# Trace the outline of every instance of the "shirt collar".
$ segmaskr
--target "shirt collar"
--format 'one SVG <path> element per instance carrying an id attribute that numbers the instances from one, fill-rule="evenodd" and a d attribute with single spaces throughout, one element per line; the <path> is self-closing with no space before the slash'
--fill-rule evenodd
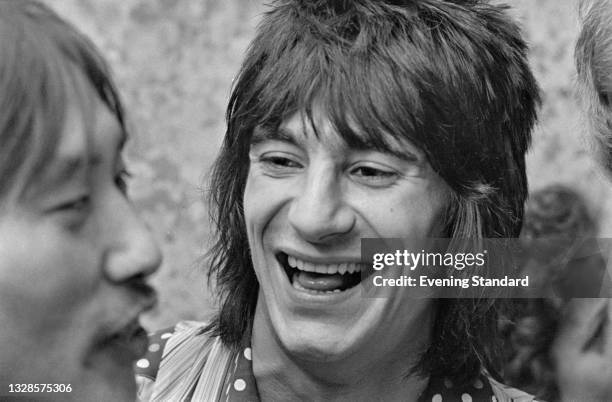
<path id="1" fill-rule="evenodd" d="M 460 387 L 455 385 L 450 379 L 444 378 L 431 378 L 427 388 L 418 401 L 446 402 L 453 401 L 463 402 L 494 401 L 493 390 L 485 376 L 482 375 L 470 384 Z M 225 385 L 225 402 L 259 402 L 260 399 L 252 367 L 252 351 L 250 347 L 246 347 L 237 353 L 229 370 Z"/>

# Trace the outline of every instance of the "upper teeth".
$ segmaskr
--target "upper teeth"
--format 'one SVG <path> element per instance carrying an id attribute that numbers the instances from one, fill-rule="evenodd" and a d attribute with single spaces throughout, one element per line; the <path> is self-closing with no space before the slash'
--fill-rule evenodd
<path id="1" fill-rule="evenodd" d="M 363 264 L 359 263 L 349 262 L 334 264 L 321 264 L 304 261 L 288 255 L 288 263 L 290 267 L 304 271 L 331 274 L 338 274 L 361 272 Z"/>

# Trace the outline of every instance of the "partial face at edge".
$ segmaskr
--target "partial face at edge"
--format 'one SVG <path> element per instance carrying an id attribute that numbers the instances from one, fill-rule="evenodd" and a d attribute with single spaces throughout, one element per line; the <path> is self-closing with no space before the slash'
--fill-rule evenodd
<path id="1" fill-rule="evenodd" d="M 372 237 L 426 238 L 442 236 L 443 219 L 450 190 L 444 181 L 432 170 L 422 152 L 409 142 L 398 145 L 403 155 L 349 147 L 336 132 L 324 112 L 314 116 L 319 138 L 310 127 L 304 127 L 301 114 L 296 114 L 284 121 L 277 132 L 267 132 L 259 127 L 254 134 L 250 155 L 250 168 L 244 195 L 244 209 L 248 238 L 255 270 L 260 286 L 256 317 L 272 330 L 284 348 L 298 358 L 314 361 L 320 360 L 333 361 L 345 359 L 360 349 L 363 359 L 389 359 L 411 349 L 402 335 L 420 331 L 432 322 L 435 309 L 431 299 L 411 299 L 405 289 L 396 291 L 388 298 L 363 298 L 356 280 L 345 273 L 360 269 L 360 238 Z"/>
<path id="2" fill-rule="evenodd" d="M 612 319 L 612 304 L 609 299 L 603 298 L 577 298 L 569 301 L 567 305 L 551 351 L 556 370 L 556 379 L 560 389 L 560 393 L 563 401 L 580 400 L 607 400 L 612 393 L 612 327 L 610 323 Z"/>
<path id="3" fill-rule="evenodd" d="M 147 344 L 146 335 L 138 323 L 139 314 L 153 306 L 155 299 L 153 290 L 144 283 L 144 278 L 156 270 L 161 262 L 160 250 L 143 223 L 136 215 L 126 196 L 123 180 L 125 169 L 120 153 L 125 139 L 116 119 L 88 86 L 81 80 L 85 93 L 95 99 L 94 111 L 95 121 L 92 127 L 86 126 L 77 95 L 73 97 L 67 107 L 65 126 L 55 155 L 43 175 L 30 184 L 19 203 L 10 201 L 0 216 L 0 320 L 3 324 L 0 333 L 0 380 L 5 393 L 8 383 L 48 383 L 71 384 L 72 393 L 44 394 L 64 400 L 134 400 L 135 386 L 132 367 L 134 360 L 144 353 Z"/>

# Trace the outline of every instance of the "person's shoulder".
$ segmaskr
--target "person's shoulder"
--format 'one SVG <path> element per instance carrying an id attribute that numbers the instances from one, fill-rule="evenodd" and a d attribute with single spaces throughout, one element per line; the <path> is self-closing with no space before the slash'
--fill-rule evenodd
<path id="1" fill-rule="evenodd" d="M 163 357 L 167 352 L 166 347 L 172 338 L 172 344 L 179 344 L 185 347 L 194 340 L 197 335 L 201 335 L 208 324 L 204 322 L 190 321 L 183 321 L 178 323 L 174 326 L 162 329 L 149 334 L 148 338 L 149 344 L 147 352 L 143 357 L 136 362 L 135 369 L 136 375 L 155 381 Z"/>
<path id="2" fill-rule="evenodd" d="M 147 353 L 136 362 L 135 369 L 136 380 L 138 388 L 138 399 L 142 401 L 152 400 L 152 395 L 161 372 L 167 377 L 172 376 L 180 377 L 185 369 L 193 366 L 197 360 L 205 362 L 208 356 L 209 346 L 216 338 L 211 336 L 205 331 L 208 326 L 207 322 L 183 321 L 172 327 L 166 328 L 149 334 L 149 344 Z"/>

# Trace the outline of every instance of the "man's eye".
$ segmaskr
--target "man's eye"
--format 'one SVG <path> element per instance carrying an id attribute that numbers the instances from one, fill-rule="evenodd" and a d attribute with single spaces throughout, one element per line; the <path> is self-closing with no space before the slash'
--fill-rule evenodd
<path id="1" fill-rule="evenodd" d="M 366 166 L 362 166 L 353 170 L 353 174 L 363 177 L 372 178 L 384 178 L 395 177 L 396 173 L 391 171 L 387 171 L 376 168 Z"/>
<path id="2" fill-rule="evenodd" d="M 69 231 L 75 233 L 79 231 L 88 220 L 91 214 L 92 208 L 92 200 L 89 194 L 85 194 L 62 203 L 53 208 L 51 212 L 61 220 L 63 226 Z"/>
<path id="3" fill-rule="evenodd" d="M 398 175 L 396 172 L 377 168 L 368 166 L 361 166 L 353 169 L 352 174 L 363 180 L 372 181 L 388 181 L 396 179 Z"/>
<path id="4" fill-rule="evenodd" d="M 371 186 L 378 186 L 383 187 L 392 185 L 398 179 L 399 175 L 396 171 L 383 169 L 371 166 L 358 166 L 351 170 L 351 174 L 356 181 Z"/>
<path id="5" fill-rule="evenodd" d="M 266 166 L 275 169 L 279 169 L 290 168 L 288 169 L 300 168 L 301 166 L 299 163 L 289 158 L 281 156 L 265 156 L 260 158 L 260 162 Z"/>
<path id="6" fill-rule="evenodd" d="M 60 204 L 53 209 L 58 212 L 67 211 L 78 211 L 76 212 L 82 211 L 88 208 L 91 200 L 89 195 L 84 195 Z"/>
<path id="7" fill-rule="evenodd" d="M 128 179 L 132 177 L 131 173 L 124 169 L 123 168 L 115 177 L 115 184 L 122 194 L 127 195 L 127 190 L 128 186 L 127 183 Z"/>

